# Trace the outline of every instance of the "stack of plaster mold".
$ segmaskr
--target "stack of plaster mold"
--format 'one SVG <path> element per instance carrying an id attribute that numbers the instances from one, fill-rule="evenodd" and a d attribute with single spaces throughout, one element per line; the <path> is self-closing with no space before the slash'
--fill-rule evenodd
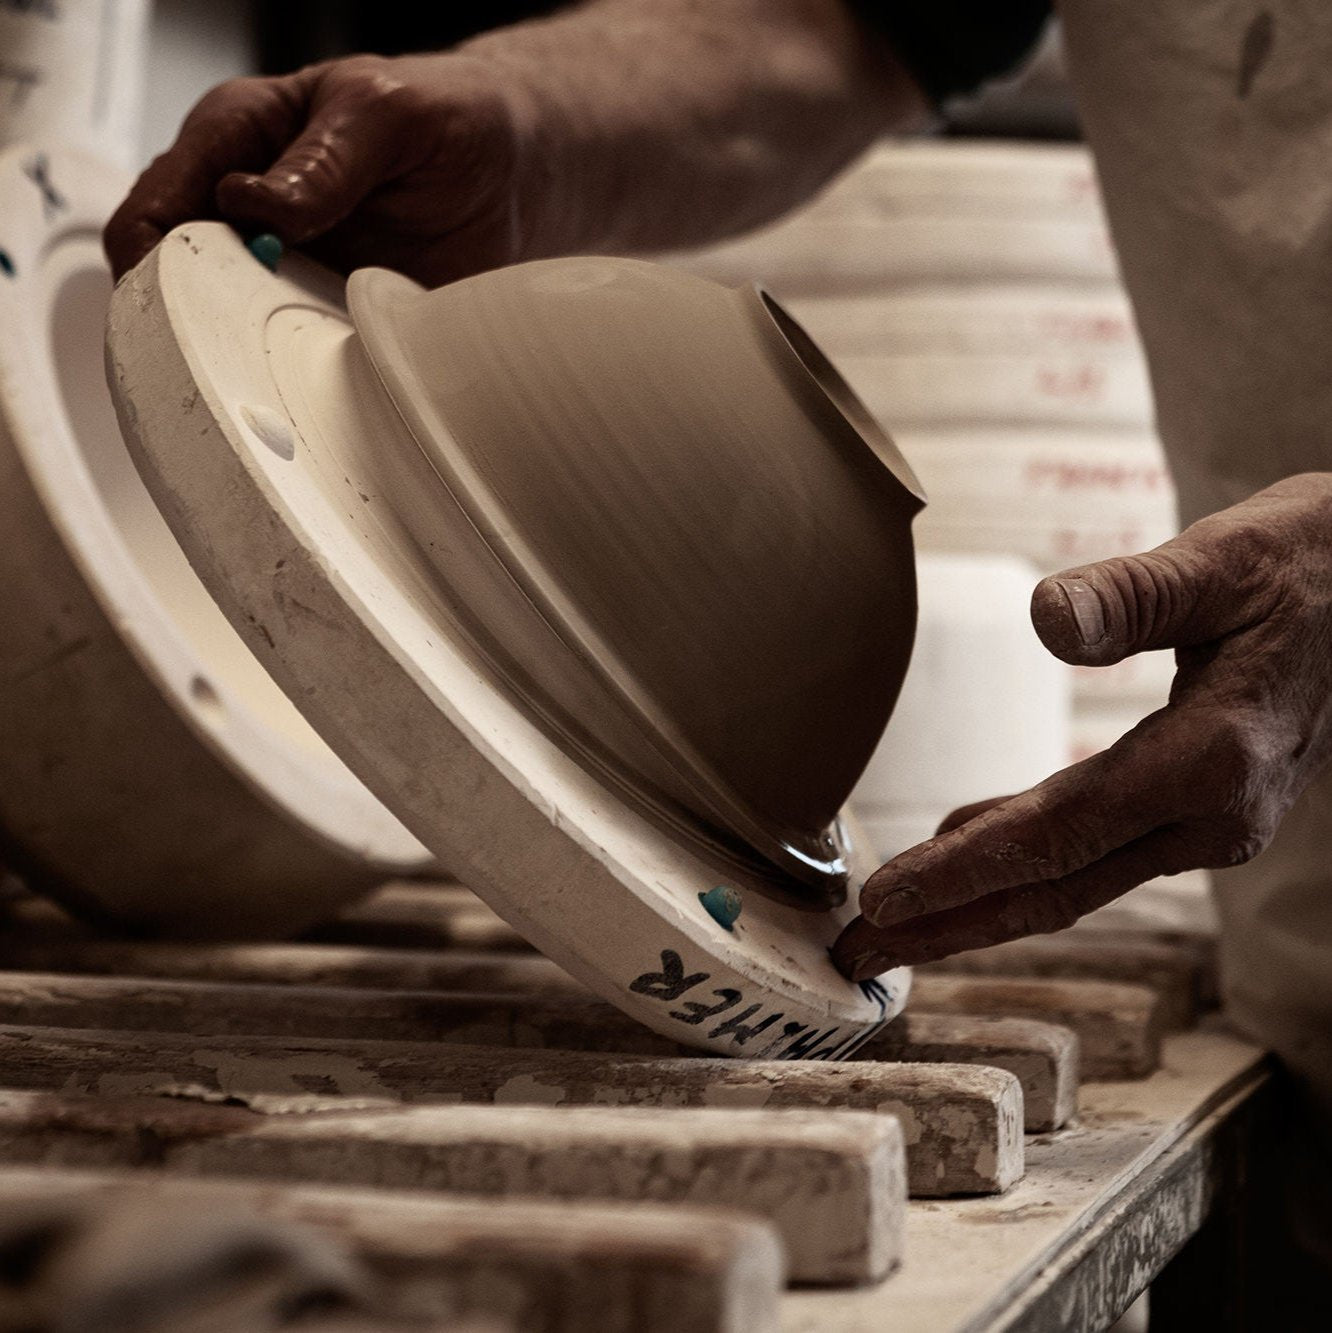
<path id="1" fill-rule="evenodd" d="M 0 857 L 38 886 L 88 915 L 126 928 L 185 935 L 268 935 L 299 929 L 387 879 L 434 864 L 422 848 L 324 745 L 235 634 L 191 569 L 144 487 L 125 449 L 105 382 L 102 337 L 112 285 L 100 247 L 100 227 L 129 187 L 126 173 L 69 148 L 29 143 L 0 151 L 0 478 L 6 502 L 0 552 Z"/>
<path id="2" fill-rule="evenodd" d="M 910 728 L 899 718 L 859 795 L 871 820 L 918 830 L 943 806 L 1017 789 L 1072 760 L 1103 748 L 1166 698 L 1172 670 L 1170 654 L 1151 654 L 1108 669 L 1071 671 L 1072 725 L 1057 716 L 1065 704 L 1026 622 L 1028 592 L 1037 577 L 1099 558 L 1150 549 L 1175 532 L 1174 495 L 1154 428 L 1149 384 L 1129 305 L 1118 279 L 1090 156 L 1082 146 L 986 141 L 934 140 L 879 145 L 811 205 L 780 224 L 683 261 L 712 276 L 762 275 L 899 441 L 931 499 L 915 528 L 921 563 L 922 628 L 918 664 L 904 691 L 903 715 L 923 718 L 914 764 L 896 747 Z M 965 581 L 957 565 L 932 566 L 939 555 L 970 559 Z M 1025 593 L 1012 586 L 1015 559 L 1026 563 Z M 933 621 L 940 659 L 925 673 Z M 956 729 L 950 719 L 973 712 L 978 716 Z"/>

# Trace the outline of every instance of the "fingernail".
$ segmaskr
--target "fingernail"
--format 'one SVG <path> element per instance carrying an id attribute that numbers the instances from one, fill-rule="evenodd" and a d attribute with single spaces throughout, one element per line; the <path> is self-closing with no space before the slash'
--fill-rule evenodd
<path id="1" fill-rule="evenodd" d="M 1101 643 L 1106 637 L 1106 625 L 1103 605 L 1100 596 L 1091 585 L 1082 580 L 1056 580 L 1056 585 L 1064 595 L 1072 612 L 1083 647 L 1092 647 Z"/>
<path id="2" fill-rule="evenodd" d="M 860 981 L 875 977 L 893 966 L 884 956 L 878 933 L 864 917 L 857 917 L 845 927 L 831 950 L 832 962 L 851 981 Z"/>
<path id="3" fill-rule="evenodd" d="M 905 884 L 898 886 L 879 897 L 872 910 L 866 914 L 876 927 L 884 927 L 921 914 L 927 909 L 923 894 L 913 885 Z"/>

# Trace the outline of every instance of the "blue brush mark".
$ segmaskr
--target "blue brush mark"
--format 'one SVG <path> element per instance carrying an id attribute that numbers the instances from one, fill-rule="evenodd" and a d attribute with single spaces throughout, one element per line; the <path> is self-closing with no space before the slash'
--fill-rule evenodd
<path id="1" fill-rule="evenodd" d="M 742 911 L 742 899 L 737 889 L 727 886 L 717 886 L 709 890 L 698 894 L 699 900 L 711 917 L 728 932 L 733 932 L 735 922 Z"/>
<path id="2" fill-rule="evenodd" d="M 264 233 L 254 237 L 247 242 L 247 247 L 252 255 L 270 271 L 275 273 L 283 253 L 283 245 L 278 237 L 270 233 Z"/>

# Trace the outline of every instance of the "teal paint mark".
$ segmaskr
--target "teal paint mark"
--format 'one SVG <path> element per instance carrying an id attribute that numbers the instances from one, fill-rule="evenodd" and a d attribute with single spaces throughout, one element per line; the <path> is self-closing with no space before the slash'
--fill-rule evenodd
<path id="1" fill-rule="evenodd" d="M 716 922 L 728 931 L 733 931 L 734 925 L 742 910 L 742 901 L 740 893 L 734 888 L 727 886 L 717 886 L 705 892 L 700 892 L 698 896 L 703 907 Z"/>
<path id="2" fill-rule="evenodd" d="M 276 272 L 278 264 L 283 252 L 283 245 L 278 237 L 270 233 L 265 233 L 256 236 L 247 242 L 247 247 L 256 259 L 272 272 Z"/>

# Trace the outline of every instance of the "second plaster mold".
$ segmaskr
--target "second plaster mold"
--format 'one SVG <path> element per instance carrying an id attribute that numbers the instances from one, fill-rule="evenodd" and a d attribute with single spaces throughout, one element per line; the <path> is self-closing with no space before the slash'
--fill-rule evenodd
<path id="1" fill-rule="evenodd" d="M 87 913 L 136 929 L 179 935 L 258 935 L 297 929 L 391 876 L 431 864 L 427 852 L 348 770 L 289 702 L 222 615 L 158 513 L 124 446 L 104 378 L 103 328 L 112 288 L 100 247 L 100 226 L 129 183 L 119 174 L 70 151 L 27 146 L 0 152 L 0 486 L 6 499 L 0 553 L 0 854 L 40 886 Z"/>

